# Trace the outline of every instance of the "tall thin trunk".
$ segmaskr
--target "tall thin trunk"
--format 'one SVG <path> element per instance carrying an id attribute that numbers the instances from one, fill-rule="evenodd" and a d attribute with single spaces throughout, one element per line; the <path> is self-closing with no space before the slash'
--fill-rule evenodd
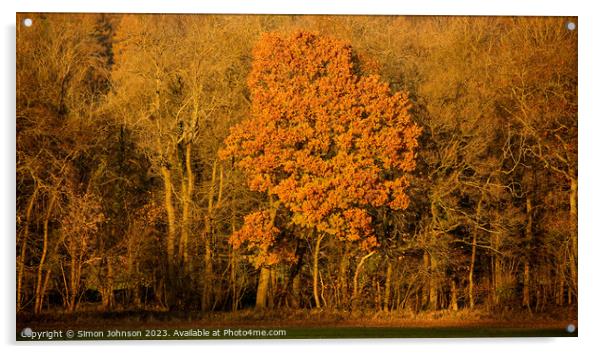
<path id="1" fill-rule="evenodd" d="M 173 204 L 173 188 L 171 180 L 171 172 L 166 166 L 162 166 L 161 169 L 164 183 L 165 195 L 165 206 L 167 214 L 168 228 L 168 233 L 166 243 L 167 250 L 168 272 L 171 282 L 174 275 L 175 242 L 176 235 L 175 214 L 175 210 Z"/>
<path id="2" fill-rule="evenodd" d="M 492 284 L 493 304 L 497 306 L 500 302 L 500 293 L 502 285 L 502 265 L 500 256 L 496 252 L 492 252 L 491 258 L 492 268 Z M 500 239 L 499 235 L 495 233 L 491 235 L 491 246 L 493 250 L 498 250 L 500 246 Z"/>
<path id="3" fill-rule="evenodd" d="M 49 222 L 54 206 L 56 199 L 56 195 L 57 194 L 53 193 L 50 200 L 44 220 L 43 227 L 43 246 L 42 253 L 38 268 L 36 289 L 35 296 L 34 311 L 37 315 L 41 312 L 44 295 L 43 286 L 43 275 L 44 269 L 48 248 L 48 232 L 49 234 L 48 226 Z"/>
<path id="4" fill-rule="evenodd" d="M 476 256 L 476 252 L 477 236 L 476 229 L 473 233 L 473 236 L 471 246 L 471 254 L 469 272 L 468 280 L 469 282 L 469 307 L 472 309 L 475 303 L 474 294 L 474 271 Z"/>
<path id="5" fill-rule="evenodd" d="M 429 289 L 429 310 L 438 310 L 438 289 L 437 262 L 436 258 L 432 255 L 430 255 L 430 266 Z"/>
<path id="6" fill-rule="evenodd" d="M 564 293 L 565 281 L 564 266 L 563 262 L 559 261 L 557 266 L 556 267 L 557 278 L 558 283 L 556 295 L 556 304 L 560 306 L 564 305 Z M 562 261 L 562 257 L 560 254 L 557 258 Z"/>
<path id="7" fill-rule="evenodd" d="M 361 258 L 361 259 L 356 268 L 353 279 L 353 293 L 352 300 L 353 306 L 356 306 L 356 303 L 359 297 L 360 290 L 359 283 L 359 276 L 363 265 L 366 260 L 374 254 L 375 254 L 375 251 L 373 251 L 368 254 Z"/>
<path id="8" fill-rule="evenodd" d="M 25 216 L 25 222 L 23 228 L 23 235 L 21 239 L 21 250 L 18 262 L 17 279 L 17 296 L 16 300 L 17 304 L 16 311 L 18 314 L 21 310 L 22 305 L 22 284 L 25 264 L 26 260 L 28 243 L 29 231 L 32 210 L 34 205 L 37 198 L 38 188 L 36 183 L 33 193 L 30 197 Z"/>
<path id="9" fill-rule="evenodd" d="M 46 270 L 46 275 L 45 273 L 43 284 L 42 282 L 42 287 L 41 294 L 44 295 L 48 286 L 49 281 L 52 271 L 51 267 L 50 269 Z M 40 309 L 39 307 L 40 313 L 42 308 L 43 302 L 40 303 Z"/>
<path id="10" fill-rule="evenodd" d="M 213 234 L 213 214 L 216 178 L 217 164 L 217 160 L 213 162 L 211 185 L 208 194 L 208 202 L 207 211 L 205 215 L 205 224 L 204 241 L 205 245 L 204 262 L 204 285 L 202 307 L 203 311 L 208 311 L 208 307 L 212 300 L 211 290 L 213 285 L 213 264 L 212 260 L 213 254 L 212 244 Z"/>
<path id="11" fill-rule="evenodd" d="M 238 309 L 238 292 L 236 281 L 237 283 L 237 277 L 236 272 L 238 265 L 237 254 L 236 250 L 232 249 L 231 251 L 230 260 L 231 263 L 230 268 L 230 276 L 231 298 L 232 303 L 231 308 L 235 313 Z"/>
<path id="12" fill-rule="evenodd" d="M 236 312 L 238 309 L 238 295 L 237 280 L 238 258 L 238 254 L 236 250 L 231 246 L 231 253 L 230 257 L 231 271 L 230 275 L 232 300 L 232 311 Z M 236 233 L 235 216 L 234 207 L 231 213 L 231 218 L 230 223 L 231 221 L 232 234 Z"/>
<path id="13" fill-rule="evenodd" d="M 316 309 L 321 307 L 320 303 L 320 299 L 318 291 L 319 269 L 319 258 L 320 246 L 321 242 L 325 235 L 319 234 L 317 238 L 314 250 L 313 257 L 313 267 L 312 265 L 313 273 L 312 271 L 313 277 L 313 293 Z"/>
<path id="14" fill-rule="evenodd" d="M 188 268 L 189 264 L 189 252 L 188 247 L 190 228 L 190 223 L 189 218 L 194 186 L 194 176 L 192 171 L 191 152 L 191 144 L 187 142 L 185 154 L 186 178 L 182 180 L 182 223 L 181 238 L 179 248 L 179 255 L 185 268 Z"/>
<path id="15" fill-rule="evenodd" d="M 70 272 L 69 281 L 69 286 L 70 290 L 69 293 L 67 310 L 72 313 L 75 309 L 75 302 L 77 295 L 77 280 L 78 282 L 77 273 L 77 259 L 76 255 L 77 251 L 76 246 L 72 245 L 71 246 Z"/>
<path id="16" fill-rule="evenodd" d="M 571 178 L 570 183 L 570 238 L 571 236 L 569 255 L 569 267 L 571 278 L 571 284 L 569 294 L 569 300 L 572 294 L 576 296 L 577 292 L 578 272 L 577 268 L 578 242 L 578 216 L 577 212 L 578 204 L 578 181 L 575 173 L 575 177 Z"/>
<path id="17" fill-rule="evenodd" d="M 176 217 L 173 202 L 173 187 L 171 179 L 171 172 L 166 166 L 162 166 L 161 171 L 163 178 L 165 194 L 165 207 L 167 215 L 168 231 L 166 243 L 167 259 L 167 281 L 165 285 L 168 290 L 165 295 L 166 295 L 167 306 L 169 307 L 174 305 L 177 289 L 175 289 L 176 283 L 175 265 L 176 259 L 175 249 L 176 235 Z"/>
<path id="18" fill-rule="evenodd" d="M 339 281 L 339 285 L 341 293 L 341 302 L 346 305 L 348 302 L 348 282 L 347 275 L 349 259 L 349 246 L 347 242 L 344 242 L 344 245 L 342 249 L 342 254 L 341 259 L 339 265 L 339 275 L 338 273 Z"/>
<path id="19" fill-rule="evenodd" d="M 426 274 L 426 279 L 422 282 L 421 293 L 421 302 L 420 307 L 424 307 L 428 306 L 429 296 L 429 287 L 430 289 L 429 282 L 430 284 L 429 267 L 430 261 L 428 252 L 425 250 L 423 254 L 423 264 L 424 274 Z"/>
<path id="20" fill-rule="evenodd" d="M 383 310 L 387 312 L 389 311 L 391 292 L 391 284 L 392 272 L 393 268 L 392 263 L 389 259 L 387 263 L 385 286 L 384 297 Z"/>
<path id="21" fill-rule="evenodd" d="M 526 307 L 530 307 L 530 261 L 529 263 L 530 255 L 529 253 L 531 248 L 530 245 L 532 239 L 533 227 L 532 202 L 529 196 L 526 199 L 527 225 L 526 224 L 525 237 L 527 254 L 525 255 L 524 262 L 523 285 L 523 290 L 522 305 Z"/>
<path id="22" fill-rule="evenodd" d="M 470 262 L 468 279 L 469 285 L 469 306 L 471 309 L 474 308 L 475 303 L 474 288 L 474 273 L 476 257 L 477 239 L 479 227 L 482 197 L 477 206 L 476 215 L 475 225 L 474 230 L 472 230 L 471 255 Z"/>

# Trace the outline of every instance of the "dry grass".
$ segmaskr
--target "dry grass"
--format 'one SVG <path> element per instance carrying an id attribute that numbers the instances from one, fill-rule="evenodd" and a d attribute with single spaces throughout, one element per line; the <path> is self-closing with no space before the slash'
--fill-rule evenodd
<path id="1" fill-rule="evenodd" d="M 25 326 L 34 326 L 38 328 L 51 328 L 84 327 L 92 329 L 113 328 L 171 328 L 194 327 L 268 327 L 309 328 L 343 327 L 440 328 L 563 328 L 569 323 L 577 324 L 576 315 L 541 314 L 535 315 L 524 312 L 515 312 L 504 317 L 492 315 L 481 309 L 470 310 L 421 312 L 417 314 L 409 312 L 354 312 L 335 310 L 278 310 L 256 311 L 248 309 L 235 312 L 227 312 L 203 314 L 195 313 L 122 311 L 109 313 L 98 313 L 90 312 L 73 314 L 57 313 L 36 317 L 23 315 L 17 318 L 17 328 Z"/>

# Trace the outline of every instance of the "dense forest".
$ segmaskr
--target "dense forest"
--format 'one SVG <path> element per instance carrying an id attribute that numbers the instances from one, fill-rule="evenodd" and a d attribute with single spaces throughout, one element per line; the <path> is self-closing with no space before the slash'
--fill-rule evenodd
<path id="1" fill-rule="evenodd" d="M 80 14 L 19 14 L 17 19 L 16 168 L 16 316 L 80 312 L 151 311 L 185 311 L 203 314 L 223 312 L 297 310 L 410 315 L 435 313 L 445 316 L 461 311 L 497 314 L 577 316 L 577 31 L 567 29 L 568 17 L 248 16 Z M 21 24 L 25 17 L 32 19 L 32 27 Z"/>

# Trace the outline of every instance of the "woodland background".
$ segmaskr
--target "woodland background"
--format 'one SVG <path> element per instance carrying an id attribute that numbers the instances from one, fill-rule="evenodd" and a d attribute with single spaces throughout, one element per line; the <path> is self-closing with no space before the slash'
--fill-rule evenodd
<path id="1" fill-rule="evenodd" d="M 17 29 L 17 210 L 16 263 L 17 316 L 93 311 L 110 312 L 126 310 L 209 314 L 242 310 L 287 312 L 298 309 L 318 309 L 335 313 L 391 313 L 407 316 L 426 314 L 435 319 L 460 313 L 484 313 L 489 315 L 577 317 L 577 33 L 566 29 L 567 18 L 339 16 L 252 16 L 20 14 Z M 291 227 L 282 238 L 295 256 L 257 263 L 257 249 L 234 241 L 247 216 L 273 203 L 274 195 L 249 188 L 246 171 L 221 153 L 228 145 L 231 129 L 254 114 L 250 78 L 254 63 L 253 49 L 266 38 L 263 33 L 279 33 L 285 37 L 302 29 L 351 44 L 358 76 L 377 75 L 394 92 L 406 92 L 411 120 L 420 128 L 413 171 L 407 173 L 407 204 L 402 208 L 367 208 L 375 241 L 369 247 L 353 238 L 324 236 Z M 25 16 L 34 19 L 32 28 L 20 25 Z"/>

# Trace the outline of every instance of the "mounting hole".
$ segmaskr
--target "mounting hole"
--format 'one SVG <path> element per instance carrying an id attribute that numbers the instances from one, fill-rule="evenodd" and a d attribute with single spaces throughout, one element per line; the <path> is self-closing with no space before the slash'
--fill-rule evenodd
<path id="1" fill-rule="evenodd" d="M 27 27 L 31 27 L 33 23 L 32 19 L 28 18 L 25 18 L 23 21 L 23 25 Z"/>
<path id="2" fill-rule="evenodd" d="M 576 28 L 576 24 L 573 22 L 569 22 L 566 24 L 566 28 L 571 31 L 575 30 Z"/>
<path id="3" fill-rule="evenodd" d="M 576 329 L 575 325 L 574 324 L 570 324 L 566 327 L 566 331 L 569 333 L 574 333 Z"/>

